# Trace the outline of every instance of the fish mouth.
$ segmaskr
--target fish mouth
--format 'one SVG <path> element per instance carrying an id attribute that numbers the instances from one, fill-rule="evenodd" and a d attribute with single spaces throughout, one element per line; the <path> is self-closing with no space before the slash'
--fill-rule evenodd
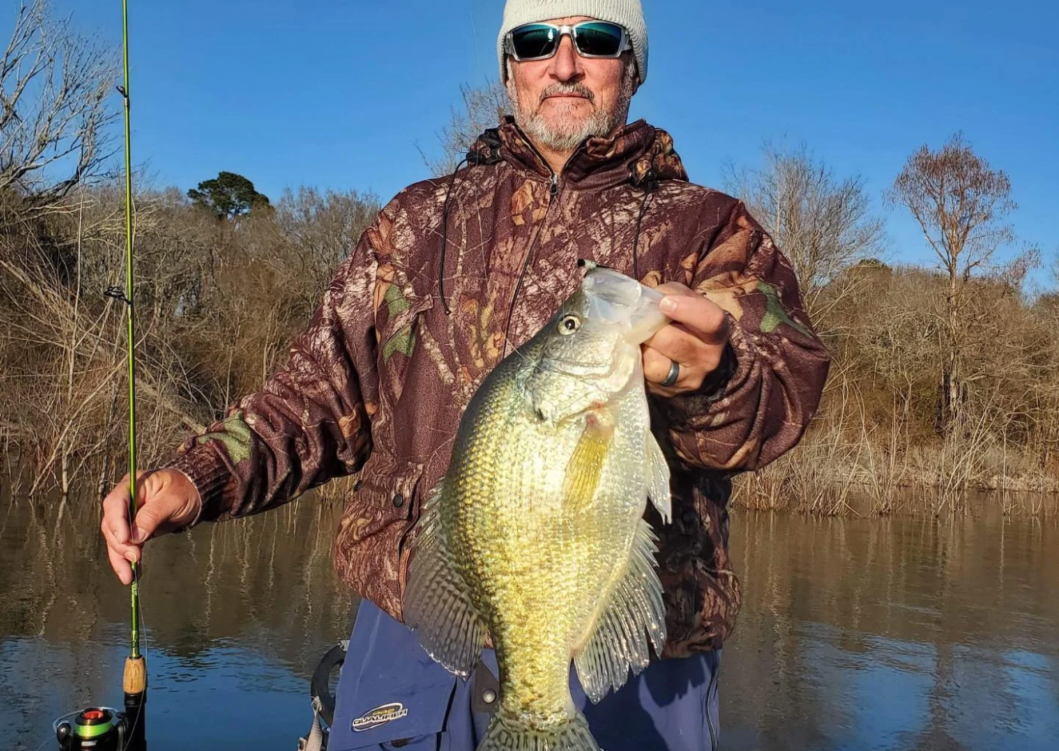
<path id="1" fill-rule="evenodd" d="M 593 400 L 585 406 L 579 409 L 569 408 L 566 403 L 559 403 L 548 406 L 535 403 L 531 396 L 528 406 L 531 416 L 537 423 L 542 425 L 550 423 L 556 427 L 577 420 L 583 416 L 598 410 L 607 403 L 603 400 Z"/>
<path id="2" fill-rule="evenodd" d="M 582 283 L 588 306 L 588 318 L 621 329 L 623 339 L 630 344 L 638 345 L 648 340 L 670 321 L 661 311 L 659 305 L 665 294 L 611 269 L 596 266 L 587 273 Z"/>

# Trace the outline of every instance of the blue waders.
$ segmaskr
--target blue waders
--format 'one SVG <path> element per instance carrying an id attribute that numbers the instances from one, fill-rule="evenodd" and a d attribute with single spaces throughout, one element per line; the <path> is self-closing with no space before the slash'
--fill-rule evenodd
<path id="1" fill-rule="evenodd" d="M 426 654 L 411 631 L 366 600 L 360 604 L 337 689 L 337 703 L 327 751 L 404 748 L 413 751 L 474 751 L 490 720 L 499 690 L 495 653 L 486 649 L 476 673 L 466 681 L 455 678 Z M 718 653 L 708 653 L 688 658 L 655 662 L 616 693 L 608 694 L 597 706 L 589 703 L 572 669 L 571 686 L 574 702 L 587 715 L 592 733 L 604 751 L 715 751 L 718 747 L 717 683 Z"/>

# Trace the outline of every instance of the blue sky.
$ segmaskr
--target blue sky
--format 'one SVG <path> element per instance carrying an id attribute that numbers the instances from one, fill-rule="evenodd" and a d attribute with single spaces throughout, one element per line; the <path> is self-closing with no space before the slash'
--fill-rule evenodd
<path id="1" fill-rule="evenodd" d="M 992 165 L 1009 172 L 1020 208 L 1012 218 L 1020 237 L 1053 254 L 1059 247 L 1059 45 L 1059 4 L 1042 0 L 890 0 L 881 4 L 831 0 L 643 0 L 652 42 L 649 79 L 634 101 L 632 113 L 670 131 L 694 181 L 718 186 L 723 162 L 753 164 L 765 140 L 805 143 L 841 176 L 861 174 L 887 226 L 894 261 L 930 261 L 929 252 L 909 218 L 881 206 L 881 195 L 914 149 L 926 142 L 936 148 L 958 129 Z M 185 0 L 164 3 L 131 0 L 135 159 L 148 164 L 158 182 L 186 189 L 224 169 L 244 174 L 273 199 L 286 187 L 300 184 L 374 191 L 384 199 L 427 174 L 418 147 L 431 151 L 463 84 L 480 85 L 497 76 L 495 40 L 504 4 L 499 0 L 410 0 L 384 3 L 312 0 Z M 121 3 L 116 0 L 53 0 L 81 31 L 119 44 Z"/>

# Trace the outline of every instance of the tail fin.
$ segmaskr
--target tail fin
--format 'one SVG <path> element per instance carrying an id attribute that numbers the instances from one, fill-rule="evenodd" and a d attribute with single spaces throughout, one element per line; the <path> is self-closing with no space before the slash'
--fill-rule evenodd
<path id="1" fill-rule="evenodd" d="M 602 751 L 590 733 L 586 718 L 579 712 L 569 721 L 550 730 L 534 730 L 516 723 L 501 710 L 493 718 L 477 751 Z"/>

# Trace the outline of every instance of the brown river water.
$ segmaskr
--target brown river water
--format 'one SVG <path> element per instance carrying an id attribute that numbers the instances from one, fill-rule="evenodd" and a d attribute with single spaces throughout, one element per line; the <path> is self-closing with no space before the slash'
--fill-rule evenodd
<path id="1" fill-rule="evenodd" d="M 1059 526 L 1054 522 L 984 513 L 964 518 L 826 519 L 742 512 L 734 514 L 732 548 L 746 598 L 734 636 L 723 651 L 720 686 L 722 749 L 1059 749 Z M 309 724 L 308 680 L 321 654 L 350 631 L 350 594 L 337 584 L 331 569 L 330 548 L 338 510 L 307 499 L 270 514 L 160 540 L 150 545 L 141 592 L 150 685 L 148 725 L 150 751 L 220 746 L 290 751 Z M 0 502 L 0 733 L 0 748 L 32 751 L 56 747 L 50 732 L 53 718 L 91 703 L 118 705 L 128 629 L 128 594 L 106 569 L 94 502 L 79 499 L 60 513 L 58 501 L 36 505 L 3 498 Z"/>

